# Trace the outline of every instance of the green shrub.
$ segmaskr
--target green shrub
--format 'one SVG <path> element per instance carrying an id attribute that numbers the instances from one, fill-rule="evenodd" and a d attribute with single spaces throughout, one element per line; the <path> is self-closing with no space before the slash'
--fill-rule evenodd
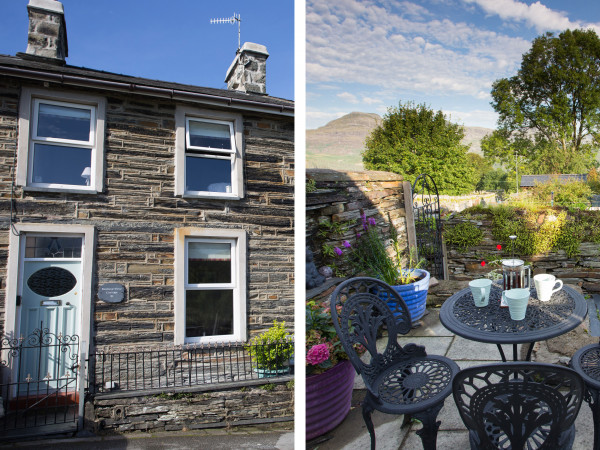
<path id="1" fill-rule="evenodd" d="M 545 183 L 537 184 L 533 190 L 533 197 L 538 201 L 550 206 L 552 193 L 554 191 L 554 205 L 570 208 L 585 208 L 590 205 L 589 198 L 592 194 L 592 190 L 589 184 L 582 181 L 560 182 L 557 178 Z"/>
<path id="2" fill-rule="evenodd" d="M 452 228 L 445 231 L 444 233 L 444 237 L 447 243 L 464 251 L 470 247 L 476 246 L 480 244 L 483 238 L 483 232 L 471 222 L 466 222 L 457 225 Z"/>
<path id="3" fill-rule="evenodd" d="M 285 330 L 285 322 L 280 322 L 274 321 L 273 326 L 268 330 L 252 338 L 245 347 L 250 354 L 255 367 L 261 369 L 271 369 L 273 370 L 282 368 L 286 362 L 290 359 L 293 353 L 293 344 L 291 341 L 291 335 Z"/>

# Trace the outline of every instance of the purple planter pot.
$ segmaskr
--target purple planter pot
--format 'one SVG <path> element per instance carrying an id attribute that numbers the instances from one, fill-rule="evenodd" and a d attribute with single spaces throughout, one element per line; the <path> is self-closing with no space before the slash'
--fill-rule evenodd
<path id="1" fill-rule="evenodd" d="M 306 377 L 306 440 L 310 440 L 331 430 L 342 422 L 350 410 L 353 386 L 356 372 L 349 360 L 345 360 L 323 373 Z"/>

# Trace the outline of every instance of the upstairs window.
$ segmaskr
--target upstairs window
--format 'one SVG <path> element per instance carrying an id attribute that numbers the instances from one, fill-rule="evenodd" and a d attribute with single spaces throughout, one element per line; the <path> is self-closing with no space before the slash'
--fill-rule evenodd
<path id="1" fill-rule="evenodd" d="M 82 192 L 96 192 L 102 190 L 103 177 L 104 121 L 105 103 L 104 99 L 75 94 L 61 94 L 51 98 L 46 91 L 23 89 L 19 122 L 19 164 L 17 168 L 17 180 L 19 184 L 31 189 L 46 190 L 62 190 Z"/>
<path id="2" fill-rule="evenodd" d="M 240 115 L 214 111 L 197 110 L 192 108 L 178 107 L 176 114 L 176 194 L 185 197 L 206 197 L 213 198 L 234 199 L 243 197 L 243 169 L 241 128 L 242 120 Z"/>
<path id="3" fill-rule="evenodd" d="M 233 174 L 235 163 L 235 146 L 233 123 L 202 119 L 204 120 L 187 118 L 186 123 L 185 185 L 185 193 L 200 195 L 204 193 L 230 194 L 234 193 L 233 184 L 236 180 Z"/>

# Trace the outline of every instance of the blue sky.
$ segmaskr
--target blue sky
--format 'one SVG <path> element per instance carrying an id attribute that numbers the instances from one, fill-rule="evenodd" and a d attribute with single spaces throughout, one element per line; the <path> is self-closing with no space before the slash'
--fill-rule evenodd
<path id="1" fill-rule="evenodd" d="M 331 0 L 327 1 L 307 0 L 306 21 L 306 97 L 307 109 L 306 128 L 313 129 L 352 111 L 371 112 L 383 115 L 389 107 L 408 101 L 424 103 L 435 110 L 441 110 L 454 122 L 469 126 L 495 127 L 497 117 L 490 104 L 491 85 L 496 79 L 514 76 L 520 66 L 522 54 L 528 51 L 534 38 L 546 32 L 560 33 L 564 29 L 590 27 L 600 34 L 600 2 L 589 0 L 541 0 L 536 2 L 512 0 Z"/>
<path id="2" fill-rule="evenodd" d="M 266 46 L 270 55 L 267 61 L 267 93 L 271 96 L 294 99 L 294 1 L 255 0 L 251 2 L 242 0 L 213 1 L 177 0 L 169 2 L 154 0 L 105 0 L 99 1 L 63 0 L 67 27 L 69 51 L 67 64 L 135 76 L 215 88 L 226 88 L 224 81 L 226 72 L 234 58 L 238 43 L 237 25 L 225 24 L 210 24 L 210 19 L 231 17 L 234 13 L 241 14 L 241 42 L 254 42 Z M 2 0 L 0 8 L 0 54 L 14 55 L 26 50 L 28 23 L 27 8 L 28 0 Z"/>

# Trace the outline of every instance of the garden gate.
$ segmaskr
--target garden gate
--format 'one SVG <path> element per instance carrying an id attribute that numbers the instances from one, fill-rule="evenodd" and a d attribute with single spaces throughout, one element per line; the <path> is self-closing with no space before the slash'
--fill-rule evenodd
<path id="1" fill-rule="evenodd" d="M 0 334 L 0 435 L 13 435 L 20 430 L 25 430 L 29 434 L 36 428 L 60 427 L 66 429 L 77 428 L 79 416 L 79 337 L 51 333 L 42 323 L 39 329 L 34 330 L 28 337 L 15 338 Z"/>
<path id="2" fill-rule="evenodd" d="M 425 258 L 427 261 L 427 269 L 432 275 L 439 279 L 444 279 L 443 251 L 442 244 L 440 211 L 438 190 L 432 177 L 427 174 L 421 174 L 417 178 L 412 186 L 412 199 L 418 258 Z"/>

